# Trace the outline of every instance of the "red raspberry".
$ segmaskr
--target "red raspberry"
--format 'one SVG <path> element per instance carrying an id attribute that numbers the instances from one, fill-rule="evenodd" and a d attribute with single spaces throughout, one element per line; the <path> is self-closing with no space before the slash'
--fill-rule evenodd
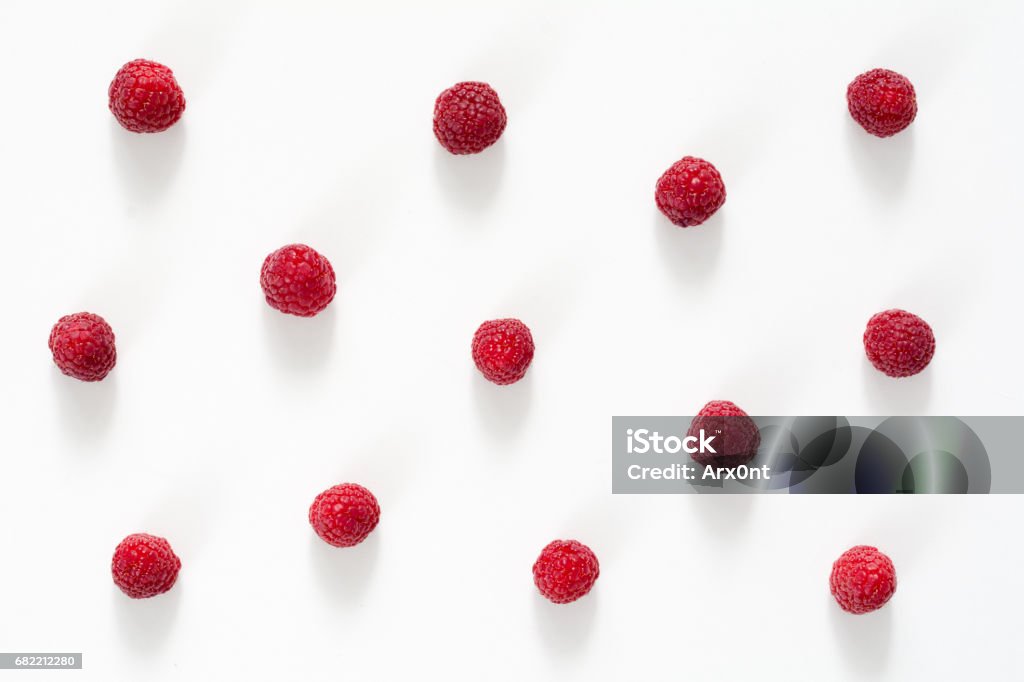
<path id="1" fill-rule="evenodd" d="M 866 355 L 875 368 L 891 377 L 906 377 L 914 375 L 924 370 L 933 358 L 936 344 L 933 332 L 929 325 L 921 318 L 904 310 L 892 309 L 875 314 L 868 322 L 863 338 Z"/>
<path id="2" fill-rule="evenodd" d="M 600 574 L 598 559 L 590 548 L 575 540 L 555 540 L 545 547 L 532 567 L 535 585 L 544 597 L 557 604 L 570 603 L 586 595 L 592 588 Z"/>
<path id="3" fill-rule="evenodd" d="M 716 400 L 707 403 L 692 420 L 687 435 L 699 439 L 700 430 L 705 431 L 705 436 L 715 436 L 711 444 L 716 452 L 695 452 L 691 456 L 698 464 L 720 468 L 734 468 L 749 462 L 756 456 L 761 440 L 759 429 L 753 420 L 740 408 L 730 401 Z"/>
<path id="4" fill-rule="evenodd" d="M 273 308 L 282 312 L 303 317 L 312 317 L 325 309 L 335 296 L 337 287 L 335 273 L 328 259 L 310 247 L 302 244 L 291 244 L 278 249 L 267 256 L 261 268 L 261 285 L 268 304 Z"/>
<path id="5" fill-rule="evenodd" d="M 158 63 L 143 59 L 136 59 L 124 65 L 116 74 L 108 89 L 109 108 L 119 123 L 127 130 L 138 133 L 152 133 L 164 131 L 178 121 L 185 109 L 185 97 L 170 68 Z"/>
<path id="6" fill-rule="evenodd" d="M 114 367 L 116 363 L 115 337 L 112 328 L 101 316 L 87 312 L 81 312 L 61 317 L 53 327 L 49 337 L 48 346 L 52 353 L 54 362 L 63 374 L 80 380 L 89 382 L 102 380 Z"/>
<path id="7" fill-rule="evenodd" d="M 115 549 L 111 567 L 114 583 L 129 597 L 137 599 L 152 597 L 170 590 L 175 583 L 181 566 L 181 562 L 166 539 L 143 533 L 128 535 Z"/>
<path id="8" fill-rule="evenodd" d="M 886 69 L 874 69 L 856 77 L 850 84 L 847 91 L 848 107 L 851 115 L 868 133 L 883 138 L 891 136 L 901 131 L 911 124 L 916 117 L 917 109 L 915 90 L 909 80 L 900 74 Z"/>
<path id="9" fill-rule="evenodd" d="M 493 88 L 483 82 L 460 82 L 440 94 L 435 103 L 433 126 L 435 135 L 442 146 L 451 153 L 459 155 L 479 153 L 496 142 L 504 131 L 507 120 L 506 112 Z"/>
<path id="10" fill-rule="evenodd" d="M 655 197 L 658 208 L 671 222 L 680 227 L 687 227 L 699 225 L 708 219 L 724 204 L 726 197 L 726 190 L 720 174 L 712 164 L 700 158 L 686 156 L 671 166 L 657 181 Z"/>
<path id="11" fill-rule="evenodd" d="M 477 368 L 487 380 L 499 385 L 505 385 L 515 383 L 524 377 L 534 356 L 535 346 L 529 327 L 514 317 L 487 321 L 480 325 L 473 336 L 472 345 L 472 356 Z"/>
<path id="12" fill-rule="evenodd" d="M 319 537 L 329 544 L 338 547 L 349 547 L 362 543 L 378 524 L 380 516 L 380 507 L 374 495 L 367 489 L 357 484 L 345 483 L 332 487 L 317 495 L 310 507 L 308 517 L 311 525 Z"/>
<path id="13" fill-rule="evenodd" d="M 861 545 L 853 547 L 845 552 L 834 562 L 830 578 L 830 587 L 832 595 L 843 610 L 855 614 L 867 613 L 878 609 L 888 602 L 895 592 L 897 584 L 894 565 L 888 556 L 873 547 Z"/>

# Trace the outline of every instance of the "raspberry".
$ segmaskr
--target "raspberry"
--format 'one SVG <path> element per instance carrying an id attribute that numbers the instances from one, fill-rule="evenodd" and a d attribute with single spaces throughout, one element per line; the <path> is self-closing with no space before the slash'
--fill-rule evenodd
<path id="1" fill-rule="evenodd" d="M 473 336 L 472 345 L 472 355 L 475 365 L 487 380 L 499 385 L 505 385 L 515 383 L 524 377 L 534 356 L 535 346 L 529 327 L 514 317 L 487 321 L 480 325 Z"/>
<path id="2" fill-rule="evenodd" d="M 362 543 L 378 524 L 380 516 L 380 507 L 374 495 L 367 489 L 357 484 L 343 483 L 332 487 L 317 495 L 310 507 L 308 517 L 311 525 L 319 537 L 329 544 L 338 547 L 349 547 Z"/>
<path id="3" fill-rule="evenodd" d="M 291 244 L 278 249 L 267 256 L 262 266 L 260 282 L 267 302 L 272 308 L 285 313 L 303 317 L 312 317 L 325 309 L 334 297 L 337 289 L 334 271 L 328 259 L 310 247 L 302 244 Z"/>
<path id="4" fill-rule="evenodd" d="M 48 346 L 52 353 L 54 362 L 63 374 L 84 381 L 90 382 L 102 380 L 114 367 L 116 363 L 115 337 L 112 328 L 101 316 L 87 312 L 81 312 L 61 317 L 53 327 L 49 337 Z"/>
<path id="5" fill-rule="evenodd" d="M 935 339 L 932 329 L 923 319 L 911 313 L 896 308 L 875 314 L 868 322 L 863 338 L 866 355 L 873 366 L 890 377 L 906 377 L 914 375 L 924 370 L 933 358 L 935 350 Z"/>
<path id="6" fill-rule="evenodd" d="M 507 120 L 506 113 L 494 89 L 482 82 L 460 82 L 444 91 L 438 97 L 435 104 L 433 124 L 434 133 L 441 145 L 450 153 L 459 155 L 479 153 L 496 142 L 504 131 Z"/>
<path id="7" fill-rule="evenodd" d="M 686 156 L 671 166 L 659 179 L 656 186 L 655 198 L 658 208 L 671 222 L 680 227 L 687 227 L 699 225 L 708 219 L 724 204 L 726 197 L 726 190 L 720 174 L 712 164 L 700 158 Z"/>
<path id="8" fill-rule="evenodd" d="M 125 594 L 134 599 L 148 598 L 169 591 L 175 583 L 181 566 L 181 560 L 176 556 L 167 540 L 163 538 L 143 533 L 128 535 L 116 548 L 113 556 L 111 568 L 114 582 Z"/>
<path id="9" fill-rule="evenodd" d="M 861 545 L 853 547 L 845 552 L 834 562 L 830 578 L 830 587 L 832 595 L 843 610 L 855 614 L 867 613 L 878 609 L 888 602 L 895 592 L 897 584 L 894 566 L 890 558 L 875 547 Z"/>
<path id="10" fill-rule="evenodd" d="M 152 133 L 166 130 L 179 120 L 185 109 L 185 97 L 170 68 L 158 63 L 143 59 L 136 59 L 124 65 L 116 74 L 108 89 L 109 108 L 119 123 L 127 130 L 138 133 Z"/>
<path id="11" fill-rule="evenodd" d="M 856 77 L 850 84 L 847 91 L 848 107 L 851 115 L 868 133 L 883 138 L 892 136 L 909 126 L 916 117 L 917 109 L 915 90 L 909 80 L 900 74 L 886 69 L 873 69 Z"/>
<path id="12" fill-rule="evenodd" d="M 575 540 L 555 540 L 544 548 L 533 566 L 533 573 L 535 585 L 544 597 L 557 604 L 570 603 L 586 595 L 592 588 L 600 574 L 598 559 L 590 548 Z"/>
<path id="13" fill-rule="evenodd" d="M 749 462 L 756 456 L 761 440 L 759 429 L 752 419 L 740 408 L 730 401 L 716 400 L 707 403 L 692 420 L 687 435 L 699 439 L 699 434 L 702 429 L 707 436 L 716 436 L 711 444 L 716 452 L 695 452 L 691 456 L 698 464 L 720 468 L 734 468 Z"/>

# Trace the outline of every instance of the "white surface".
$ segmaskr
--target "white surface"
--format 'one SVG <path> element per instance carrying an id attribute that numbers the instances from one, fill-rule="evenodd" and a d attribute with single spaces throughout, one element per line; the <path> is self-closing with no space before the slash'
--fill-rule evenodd
<path id="1" fill-rule="evenodd" d="M 1020 5 L 807 3 L 555 3 L 356 5 L 341 3 L 4 3 L 0 8 L 0 166 L 4 309 L 3 450 L 0 480 L 0 651 L 84 651 L 86 670 L 60 679 L 562 679 L 956 680 L 1020 678 L 1020 498 L 612 497 L 608 425 L 613 414 L 688 414 L 712 398 L 729 398 L 755 414 L 1013 414 L 1024 408 L 1020 346 L 1021 234 Z M 119 65 L 141 55 L 172 66 L 189 100 L 182 123 L 157 137 L 121 131 L 106 109 L 106 87 Z M 334 261 L 341 291 L 327 313 L 311 321 L 279 315 L 262 302 L 257 273 L 266 253 L 293 240 L 308 242 Z M 490 81 L 508 109 L 509 125 L 499 144 L 476 158 L 449 157 L 430 133 L 434 97 L 464 78 Z M 913 380 L 890 381 L 868 368 L 859 340 L 868 316 L 889 306 L 914 310 L 934 325 L 939 349 L 931 368 Z M 910 129 L 889 141 L 868 137 L 848 118 L 843 95 L 852 77 L 877 65 L 904 72 L 917 87 L 921 113 Z M 105 382 L 90 386 L 62 377 L 49 361 L 46 336 L 59 315 L 85 309 L 104 315 L 117 332 L 118 366 Z M 654 209 L 653 185 L 663 169 L 687 153 L 713 160 L 727 182 L 728 203 L 705 227 L 675 230 Z M 901 584 L 891 605 L 871 616 L 847 617 L 831 603 L 826 580 L 834 556 L 856 543 L 875 543 L 894 558 Z M 368 485 L 381 499 L 383 522 L 364 545 L 345 552 L 319 543 L 305 521 L 308 504 L 319 490 L 346 479 Z M 170 594 L 141 603 L 125 599 L 109 581 L 109 556 L 122 536 L 140 530 L 167 536 L 185 564 Z M 468 342 L 479 321 L 517 315 L 532 327 L 539 350 L 526 381 L 505 389 L 486 384 L 471 365 Z M 592 595 L 568 608 L 549 605 L 534 592 L 529 567 L 542 546 L 556 537 L 576 537 L 596 549 L 603 573 Z"/>

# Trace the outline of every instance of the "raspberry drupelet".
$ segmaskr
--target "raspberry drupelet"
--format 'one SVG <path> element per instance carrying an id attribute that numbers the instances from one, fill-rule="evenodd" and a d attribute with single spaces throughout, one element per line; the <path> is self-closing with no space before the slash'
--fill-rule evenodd
<path id="1" fill-rule="evenodd" d="M 172 588 L 176 581 L 182 564 L 166 539 L 144 533 L 128 535 L 116 548 L 112 560 L 111 569 L 114 582 L 125 594 L 134 599 L 149 598 L 166 592 Z"/>
<path id="2" fill-rule="evenodd" d="M 870 134 L 883 138 L 892 136 L 908 127 L 915 119 L 917 112 L 917 102 L 914 87 L 906 77 L 891 70 L 878 68 L 857 76 L 849 85 L 847 91 L 848 109 L 854 120 Z"/>
<path id="3" fill-rule="evenodd" d="M 376 498 L 369 490 L 360 485 L 352 483 L 343 483 L 332 487 L 317 495 L 309 509 L 308 518 L 310 524 L 318 536 L 330 545 L 337 547 L 351 547 L 363 542 L 378 525 L 380 517 L 380 508 Z"/>
<path id="4" fill-rule="evenodd" d="M 138 133 L 152 133 L 164 131 L 172 126 L 181 118 L 186 106 L 184 95 L 170 68 L 156 62 L 144 59 L 136 59 L 124 65 L 116 74 L 108 89 L 108 106 L 117 121 L 127 130 Z"/>
<path id="5" fill-rule="evenodd" d="M 544 547 L 533 566 L 533 573 L 535 585 L 543 596 L 552 602 L 558 604 L 574 602 L 590 592 L 600 574 L 599 562 L 593 551 L 585 545 L 575 540 L 555 540 Z"/>
<path id="6" fill-rule="evenodd" d="M 519 381 L 524 377 L 533 359 L 535 347 L 530 329 L 518 319 L 512 318 L 485 321 L 474 333 L 471 346 L 472 355 L 475 365 L 487 380 L 499 385 L 508 385 Z"/>
<path id="7" fill-rule="evenodd" d="M 699 464 L 712 467 L 733 468 L 749 463 L 756 455 L 761 442 L 760 432 L 754 421 L 740 408 L 734 403 L 724 400 L 716 400 L 707 403 L 697 414 L 692 421 L 686 435 L 699 439 L 699 431 L 718 436 L 715 440 L 715 452 L 695 452 L 690 456 Z"/>
<path id="8" fill-rule="evenodd" d="M 507 122 L 506 112 L 495 91 L 490 85 L 480 82 L 461 82 L 443 91 L 435 102 L 433 130 L 440 144 L 449 152 L 457 155 L 476 154 L 491 146 L 501 137 Z"/>
<path id="9" fill-rule="evenodd" d="M 721 175 L 712 164 L 702 159 L 690 156 L 686 156 L 671 166 L 659 179 L 656 185 L 655 199 L 657 207 L 673 224 L 684 228 L 702 224 L 722 207 L 726 199 L 726 191 Z"/>
<path id="10" fill-rule="evenodd" d="M 874 367 L 888 376 L 898 378 L 913 376 L 924 370 L 930 363 L 935 353 L 936 343 L 934 334 L 930 326 L 919 316 L 900 309 L 891 309 L 876 314 L 868 321 L 863 337 L 863 345 L 868 359 Z"/>
<path id="11" fill-rule="evenodd" d="M 85 382 L 93 382 L 103 380 L 115 366 L 117 358 L 114 333 L 109 324 L 100 316 L 92 313 L 82 312 L 61 317 L 51 330 L 48 343 L 54 362 L 63 374 Z"/>
<path id="12" fill-rule="evenodd" d="M 268 305 L 281 312 L 302 317 L 312 317 L 323 311 L 333 299 L 337 289 L 335 272 L 328 259 L 309 246 L 302 244 L 291 244 L 278 249 L 267 256 L 261 268 L 260 283 Z"/>
<path id="13" fill-rule="evenodd" d="M 830 590 L 836 601 L 843 610 L 854 614 L 862 614 L 877 610 L 887 603 L 895 592 L 897 583 L 895 569 L 891 559 L 873 546 L 858 545 L 844 552 L 834 563 L 830 576 Z"/>

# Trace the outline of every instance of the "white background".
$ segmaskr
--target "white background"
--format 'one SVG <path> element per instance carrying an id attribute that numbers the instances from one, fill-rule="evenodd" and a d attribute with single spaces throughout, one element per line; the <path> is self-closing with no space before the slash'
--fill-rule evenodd
<path id="1" fill-rule="evenodd" d="M 613 497 L 610 493 L 610 419 L 613 414 L 690 414 L 710 399 L 731 399 L 752 414 L 1014 414 L 1023 410 L 1020 306 L 1021 194 L 1020 6 L 1009 3 L 710 3 L 413 3 L 7 2 L 0 5 L 0 225 L 3 231 L 2 450 L 0 486 L 0 651 L 84 651 L 86 669 L 60 679 L 611 679 L 944 680 L 1021 678 L 1020 497 Z M 188 98 L 183 121 L 164 134 L 140 137 L 119 129 L 106 107 L 106 88 L 120 64 L 142 56 L 171 65 Z M 327 254 L 338 272 L 339 294 L 327 312 L 312 320 L 284 316 L 265 306 L 257 280 L 266 253 L 299 240 Z M 509 124 L 499 144 L 475 157 L 449 157 L 430 132 L 433 100 L 447 86 L 466 78 L 490 81 L 507 107 Z M 868 316 L 892 306 L 910 309 L 932 323 L 939 347 L 931 367 L 913 379 L 893 381 L 869 368 L 860 344 Z M 920 112 L 911 128 L 888 141 L 869 137 L 847 115 L 844 89 L 853 76 L 877 65 L 899 70 L 917 86 Z M 652 187 L 663 170 L 686 153 L 710 159 L 729 189 L 725 207 L 702 227 L 677 230 L 655 211 Z M 59 316 L 81 310 L 102 314 L 117 332 L 118 366 L 105 382 L 86 385 L 59 375 L 45 344 Z M 885 610 L 859 618 L 840 613 L 826 587 L 832 559 L 857 543 L 877 544 L 896 561 L 900 588 Z M 129 601 L 109 580 L 110 553 L 124 535 L 142 530 L 167 537 L 184 562 L 178 585 L 159 599 Z M 316 539 L 305 518 L 314 494 L 341 481 L 358 481 L 376 492 L 383 510 L 379 529 L 357 549 L 335 550 Z M 480 321 L 516 315 L 532 327 L 538 353 L 526 379 L 510 388 L 488 385 L 471 365 L 468 342 Z M 530 566 L 543 544 L 567 536 L 587 542 L 601 559 L 602 575 L 591 595 L 569 607 L 547 604 L 533 588 Z"/>

